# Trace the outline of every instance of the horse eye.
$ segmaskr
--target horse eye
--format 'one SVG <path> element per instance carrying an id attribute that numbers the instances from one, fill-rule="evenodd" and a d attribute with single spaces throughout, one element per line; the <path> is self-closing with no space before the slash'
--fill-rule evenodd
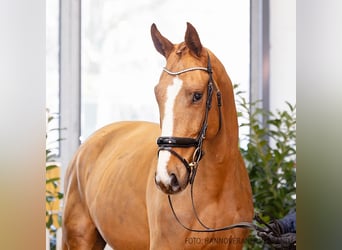
<path id="1" fill-rule="evenodd" d="M 201 101 L 202 95 L 202 93 L 196 92 L 195 92 L 193 96 L 193 100 L 192 98 L 193 103 L 198 102 L 200 99 Z"/>

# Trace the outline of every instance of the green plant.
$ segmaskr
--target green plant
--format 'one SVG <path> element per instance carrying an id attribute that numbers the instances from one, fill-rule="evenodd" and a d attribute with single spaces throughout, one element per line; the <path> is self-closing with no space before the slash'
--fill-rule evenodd
<path id="1" fill-rule="evenodd" d="M 244 147 L 240 146 L 241 151 L 246 163 L 252 188 L 255 211 L 262 219 L 268 222 L 272 219 L 279 219 L 285 216 L 291 209 L 295 209 L 296 205 L 296 136 L 296 106 L 286 102 L 287 108 L 281 111 L 277 110 L 275 113 L 258 108 L 260 101 L 249 103 L 243 96 L 243 92 L 236 91 L 239 119 L 243 121 L 240 124 L 240 128 L 248 128 L 249 132 L 244 136 L 248 144 Z M 265 249 L 266 246 L 254 233 L 246 243 L 246 249 Z"/>
<path id="2" fill-rule="evenodd" d="M 59 202 L 63 197 L 63 193 L 59 192 L 60 183 L 59 170 L 60 168 L 56 160 L 57 157 L 55 152 L 58 147 L 59 146 L 55 144 L 60 141 L 59 134 L 53 134 L 55 131 L 59 132 L 60 128 L 53 128 L 53 121 L 57 118 L 57 114 L 50 114 L 47 110 L 47 121 L 46 144 L 46 227 L 50 233 L 50 249 L 56 249 L 56 232 L 58 228 L 61 224 L 61 216 L 59 213 Z M 50 138 L 52 135 L 52 139 Z"/>

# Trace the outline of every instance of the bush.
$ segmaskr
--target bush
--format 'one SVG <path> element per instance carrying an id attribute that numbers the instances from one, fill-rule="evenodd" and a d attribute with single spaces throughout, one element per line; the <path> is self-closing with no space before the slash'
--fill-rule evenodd
<path id="1" fill-rule="evenodd" d="M 63 197 L 63 193 L 60 192 L 60 168 L 56 160 L 56 151 L 58 146 L 59 138 L 59 133 L 55 134 L 53 132 L 59 132 L 60 128 L 53 128 L 53 121 L 59 116 L 56 114 L 51 114 L 47 111 L 47 121 L 46 144 L 46 227 L 50 233 L 50 249 L 56 249 L 56 230 L 60 227 L 61 223 L 61 216 L 59 210 L 59 202 Z"/>
<path id="2" fill-rule="evenodd" d="M 258 107 L 260 101 L 248 103 L 243 96 L 243 92 L 236 91 L 237 105 L 240 124 L 240 128 L 248 128 L 249 132 L 244 139 L 248 141 L 245 147 L 239 146 L 247 167 L 252 188 L 255 213 L 259 215 L 263 220 L 268 222 L 272 219 L 279 219 L 285 216 L 291 209 L 295 209 L 296 205 L 296 106 L 286 102 L 287 107 L 284 111 L 269 112 Z M 258 238 L 257 239 L 254 231 L 250 239 L 245 245 L 246 249 L 265 249 L 266 245 Z"/>

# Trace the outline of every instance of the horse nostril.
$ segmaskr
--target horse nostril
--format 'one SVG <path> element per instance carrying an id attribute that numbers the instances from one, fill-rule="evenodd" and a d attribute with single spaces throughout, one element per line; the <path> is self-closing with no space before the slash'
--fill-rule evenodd
<path id="1" fill-rule="evenodd" d="M 178 191 L 180 188 L 180 186 L 177 178 L 175 174 L 171 174 L 170 177 L 171 179 L 170 184 L 172 188 L 173 191 Z"/>

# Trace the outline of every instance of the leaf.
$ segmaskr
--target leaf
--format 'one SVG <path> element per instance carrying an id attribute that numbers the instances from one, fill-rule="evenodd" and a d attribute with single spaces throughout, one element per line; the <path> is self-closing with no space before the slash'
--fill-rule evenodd
<path id="1" fill-rule="evenodd" d="M 59 200 L 60 198 L 60 200 L 63 199 L 64 196 L 63 193 L 60 192 L 59 191 L 57 196 Z"/>
<path id="2" fill-rule="evenodd" d="M 49 229 L 50 229 L 50 228 L 53 224 L 53 216 L 51 215 L 48 216 L 48 221 L 46 223 L 46 228 Z"/>
<path id="3" fill-rule="evenodd" d="M 46 171 L 49 171 L 53 169 L 60 168 L 58 167 L 60 166 L 56 165 L 52 164 L 54 165 L 47 165 L 46 167 Z"/>
<path id="4" fill-rule="evenodd" d="M 49 196 L 46 196 L 46 202 L 49 203 L 53 202 L 55 199 L 55 197 L 51 195 L 47 195 Z"/>
<path id="5" fill-rule="evenodd" d="M 46 184 L 56 182 L 54 181 L 59 181 L 60 179 L 60 177 L 56 177 L 52 178 L 46 179 Z"/>

